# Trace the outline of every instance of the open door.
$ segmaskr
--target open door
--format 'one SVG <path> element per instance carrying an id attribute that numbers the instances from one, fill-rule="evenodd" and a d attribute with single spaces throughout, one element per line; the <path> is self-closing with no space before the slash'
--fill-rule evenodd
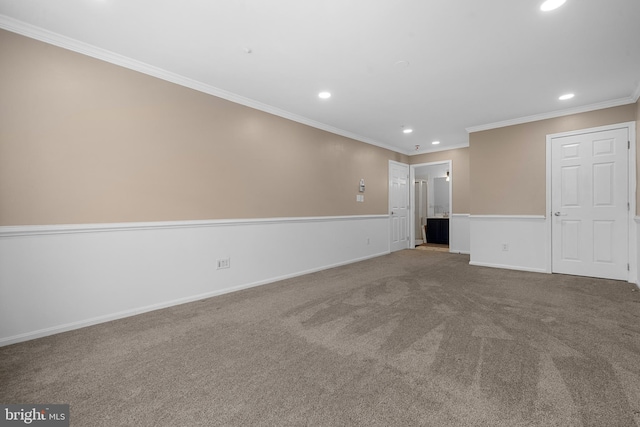
<path id="1" fill-rule="evenodd" d="M 409 165 L 390 161 L 389 164 L 389 204 L 390 226 L 390 251 L 392 252 L 409 248 L 409 238 L 410 232 L 409 225 Z"/>

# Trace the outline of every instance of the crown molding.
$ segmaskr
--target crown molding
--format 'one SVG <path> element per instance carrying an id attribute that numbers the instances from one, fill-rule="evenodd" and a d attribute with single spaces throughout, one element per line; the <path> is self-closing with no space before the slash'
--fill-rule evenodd
<path id="1" fill-rule="evenodd" d="M 640 82 L 639 82 L 637 87 L 632 97 L 634 103 L 638 101 L 639 98 L 640 100 Z"/>
<path id="2" fill-rule="evenodd" d="M 543 120 L 592 111 L 625 105 L 635 103 L 638 97 L 630 96 L 629 97 L 612 100 L 569 109 L 561 110 L 518 118 L 466 128 L 467 133 L 478 132 L 493 129 Z M 640 92 L 640 86 L 636 92 Z"/>
<path id="3" fill-rule="evenodd" d="M 410 156 L 414 156 L 424 154 L 446 151 L 457 149 L 465 148 L 469 147 L 469 143 L 469 142 L 452 145 L 448 145 L 442 146 L 438 145 L 437 148 L 425 149 L 415 151 L 411 151 L 405 154 Z"/>
<path id="4" fill-rule="evenodd" d="M 0 14 L 0 28 L 12 32 L 94 58 L 198 91 L 277 116 L 334 134 L 389 150 L 394 152 L 408 155 L 408 152 L 384 143 L 295 114 L 278 108 L 198 81 L 110 51 L 77 40 L 24 22 L 4 15 Z"/>

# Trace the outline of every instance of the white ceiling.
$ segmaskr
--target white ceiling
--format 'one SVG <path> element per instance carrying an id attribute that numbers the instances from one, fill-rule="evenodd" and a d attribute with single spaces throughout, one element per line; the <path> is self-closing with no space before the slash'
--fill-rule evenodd
<path id="1" fill-rule="evenodd" d="M 318 127 L 409 154 L 468 145 L 468 128 L 477 130 L 499 122 L 515 123 L 523 120 L 634 102 L 640 93 L 640 0 L 569 0 L 562 8 L 546 13 L 540 11 L 541 0 L 180 0 L 0 0 L 0 27 L 101 58 Z M 571 101 L 558 101 L 558 96 L 569 91 L 577 94 Z M 316 96 L 322 89 L 334 94 L 326 101 Z M 403 125 L 415 129 L 409 136 L 401 132 Z M 397 61 L 408 61 L 408 67 L 396 65 Z M 430 145 L 433 140 L 442 141 L 438 147 Z"/>

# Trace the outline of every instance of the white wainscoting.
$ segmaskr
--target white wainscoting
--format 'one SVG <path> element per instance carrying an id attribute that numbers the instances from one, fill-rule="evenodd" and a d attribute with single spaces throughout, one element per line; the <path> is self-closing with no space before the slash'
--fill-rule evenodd
<path id="1" fill-rule="evenodd" d="M 470 264 L 474 265 L 537 272 L 550 272 L 547 262 L 547 253 L 548 249 L 546 227 L 546 221 L 544 216 L 496 215 L 470 215 L 470 243 L 471 251 Z M 503 244 L 509 245 L 507 250 L 503 250 Z"/>
<path id="2" fill-rule="evenodd" d="M 450 218 L 450 252 L 453 253 L 470 254 L 470 214 L 452 214 Z"/>
<path id="3" fill-rule="evenodd" d="M 366 259 L 389 253 L 389 220 L 387 215 L 242 220 L 47 226 L 0 227 L 0 346 L 36 338 L 275 281 Z M 230 268 L 218 270 L 216 260 L 230 257 Z"/>

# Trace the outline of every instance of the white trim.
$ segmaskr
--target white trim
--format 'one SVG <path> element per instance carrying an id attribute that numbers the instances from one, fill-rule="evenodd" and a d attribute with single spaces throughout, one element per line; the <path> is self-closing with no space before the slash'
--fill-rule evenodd
<path id="1" fill-rule="evenodd" d="M 629 235 L 631 236 L 629 240 L 629 282 L 637 283 L 638 279 L 638 247 L 637 226 L 634 219 L 637 207 L 636 204 L 637 180 L 637 147 L 636 122 L 628 122 L 629 130 L 629 166 L 628 170 L 629 178 L 629 185 L 628 190 L 629 196 Z"/>
<path id="2" fill-rule="evenodd" d="M 492 123 L 465 128 L 468 133 L 477 132 L 510 126 L 532 122 L 560 117 L 608 108 L 620 106 L 634 103 L 637 101 L 638 97 L 634 95 L 624 98 L 616 99 L 599 103 L 568 109 L 539 114 Z"/>
<path id="3" fill-rule="evenodd" d="M 173 83 L 255 109 L 315 128 L 392 151 L 407 155 L 412 154 L 409 150 L 401 151 L 396 147 L 341 129 L 272 106 L 201 82 L 107 50 L 41 28 L 7 16 L 0 14 L 0 28 L 34 39 L 91 57 Z"/>
<path id="4" fill-rule="evenodd" d="M 510 265 L 496 264 L 491 263 L 475 262 L 471 261 L 469 264 L 473 266 L 495 268 L 513 270 L 530 272 L 541 273 L 546 273 L 545 269 L 540 269 Z"/>
<path id="5" fill-rule="evenodd" d="M 471 214 L 470 217 L 472 219 L 485 219 L 506 220 L 510 219 L 515 220 L 543 220 L 547 218 L 543 215 L 479 215 Z"/>
<path id="6" fill-rule="evenodd" d="M 634 103 L 638 101 L 639 98 L 640 100 L 640 82 L 639 82 L 637 87 L 632 97 Z"/>
<path id="7" fill-rule="evenodd" d="M 470 217 L 470 214 L 468 213 L 455 213 L 450 215 L 452 217 Z"/>
<path id="8" fill-rule="evenodd" d="M 621 129 L 627 129 L 630 144 L 628 162 L 628 187 L 629 217 L 628 224 L 629 228 L 628 257 L 629 268 L 628 281 L 636 284 L 638 277 L 638 261 L 637 257 L 638 249 L 637 247 L 638 241 L 636 221 L 634 221 L 636 209 L 636 149 L 636 121 L 615 124 L 552 134 L 546 135 L 546 212 L 549 213 L 546 223 L 547 246 L 546 251 L 546 256 L 547 272 L 552 273 L 552 228 L 551 217 L 552 213 L 551 186 L 551 163 L 552 159 L 551 150 L 551 143 L 553 139 L 558 138 L 583 134 L 588 133 Z"/>
<path id="9" fill-rule="evenodd" d="M 0 347 L 73 330 L 119 319 L 187 303 L 263 285 L 324 270 L 354 263 L 381 256 L 388 254 L 390 252 L 386 251 L 363 257 L 303 271 L 271 278 L 220 290 L 209 292 L 165 302 L 102 316 L 99 316 L 84 320 L 65 324 L 16 335 L 4 338 L 0 337 Z"/>
<path id="10" fill-rule="evenodd" d="M 423 149 L 415 151 L 408 151 L 406 154 L 410 156 L 439 152 L 452 150 L 456 149 L 467 148 L 470 146 L 468 140 L 466 143 L 462 143 L 453 145 L 444 145 L 446 146 L 437 145 L 435 146 L 430 143 L 428 145 L 432 147 L 437 147 L 432 149 Z"/>
<path id="11" fill-rule="evenodd" d="M 121 231 L 188 228 L 210 227 L 288 223 L 295 223 L 328 222 L 369 219 L 386 219 L 389 215 L 354 215 L 352 216 L 297 217 L 242 219 L 204 220 L 148 222 L 105 223 L 47 225 L 5 226 L 0 226 L 0 238 L 39 235 L 87 233 Z"/>
<path id="12" fill-rule="evenodd" d="M 389 160 L 389 164 L 393 164 L 403 166 L 409 166 L 409 164 L 393 160 Z"/>
<path id="13" fill-rule="evenodd" d="M 551 161 L 552 157 L 551 142 L 553 137 L 550 135 L 546 135 L 545 158 L 545 180 L 546 178 L 545 187 L 545 212 L 549 214 L 549 218 L 545 223 L 546 244 L 545 247 L 545 261 L 547 273 L 552 274 L 552 224 L 551 220 L 552 210 L 552 197 L 551 172 L 552 174 Z"/>

